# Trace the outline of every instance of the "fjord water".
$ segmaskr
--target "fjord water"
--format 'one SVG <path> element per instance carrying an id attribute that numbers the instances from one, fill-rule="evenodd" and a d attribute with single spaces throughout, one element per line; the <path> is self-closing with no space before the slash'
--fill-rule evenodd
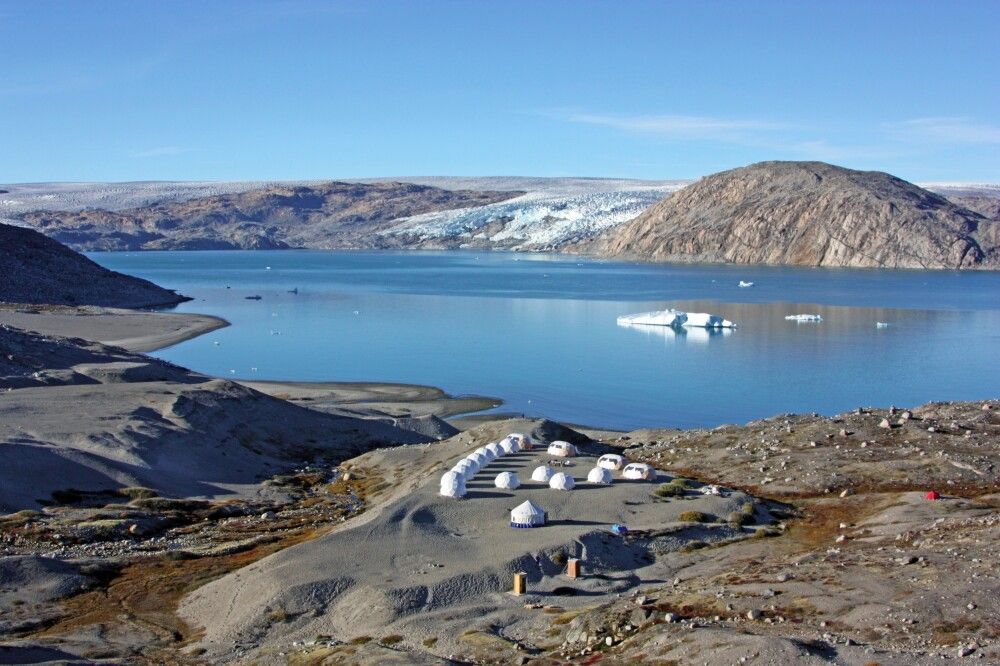
<path id="1" fill-rule="evenodd" d="M 864 405 L 913 405 L 932 400 L 974 400 L 1000 396 L 1000 274 L 979 272 L 851 270 L 621 263 L 562 255 L 454 252 L 409 252 L 230 251 L 207 252 L 91 253 L 92 258 L 109 268 L 146 278 L 195 298 L 175 310 L 220 315 L 233 325 L 161 351 L 156 355 L 204 373 L 236 378 L 323 381 L 377 381 L 431 384 L 454 394 L 483 394 L 504 399 L 503 411 L 541 415 L 568 422 L 619 428 L 715 426 L 789 412 L 834 413 Z M 713 312 L 740 324 L 738 330 L 721 333 L 617 326 L 618 315 L 668 308 Z M 794 323 L 783 318 L 794 313 L 821 313 L 823 323 Z M 738 288 L 739 280 L 754 281 L 754 288 Z"/>

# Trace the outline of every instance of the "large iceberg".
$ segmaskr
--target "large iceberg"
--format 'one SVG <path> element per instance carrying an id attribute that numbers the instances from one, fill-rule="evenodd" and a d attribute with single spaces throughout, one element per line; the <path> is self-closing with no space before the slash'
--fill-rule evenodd
<path id="1" fill-rule="evenodd" d="M 648 325 L 674 327 L 703 328 L 713 329 L 728 328 L 735 328 L 736 324 L 720 316 L 707 313 L 698 313 L 684 312 L 672 309 L 660 311 L 642 313 L 631 315 L 624 315 L 617 318 L 617 323 L 622 326 L 641 325 Z"/>

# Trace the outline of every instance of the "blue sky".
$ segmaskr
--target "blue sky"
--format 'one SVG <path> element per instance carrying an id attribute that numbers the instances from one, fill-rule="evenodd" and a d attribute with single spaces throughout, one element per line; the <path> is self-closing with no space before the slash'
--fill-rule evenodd
<path id="1" fill-rule="evenodd" d="M 851 167 L 889 171 L 911 180 L 1000 181 L 1000 1 L 712 2 L 465 1 L 353 2 L 274 1 L 62 2 L 0 0 L 0 182 L 171 179 L 278 179 L 424 175 L 571 175 L 688 178 L 765 159 L 819 159 Z"/>

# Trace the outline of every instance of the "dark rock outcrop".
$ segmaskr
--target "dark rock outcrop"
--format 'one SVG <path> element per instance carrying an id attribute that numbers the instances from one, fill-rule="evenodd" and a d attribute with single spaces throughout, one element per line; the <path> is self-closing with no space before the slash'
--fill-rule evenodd
<path id="1" fill-rule="evenodd" d="M 190 299 L 145 280 L 108 270 L 56 241 L 30 229 L 0 224 L 0 302 L 70 305 L 89 305 L 130 308 L 168 306 Z"/>
<path id="2" fill-rule="evenodd" d="M 387 241 L 377 233 L 399 218 L 436 211 L 485 205 L 520 195 L 518 191 L 487 191 L 451 190 L 408 183 L 359 183 L 330 182 L 311 186 L 275 185 L 247 191 L 157 204 L 124 210 L 86 209 L 78 211 L 33 211 L 21 215 L 20 221 L 78 250 L 138 250 L 275 249 L 298 248 L 323 249 L 361 249 L 382 247 Z"/>
<path id="3" fill-rule="evenodd" d="M 933 268 L 1000 268 L 1000 251 L 997 247 L 999 224 L 931 192 L 886 173 L 855 171 L 819 162 L 764 162 L 708 176 L 659 202 L 632 221 L 607 233 L 591 247 L 601 254 L 659 261 L 717 262 L 842 267 Z"/>

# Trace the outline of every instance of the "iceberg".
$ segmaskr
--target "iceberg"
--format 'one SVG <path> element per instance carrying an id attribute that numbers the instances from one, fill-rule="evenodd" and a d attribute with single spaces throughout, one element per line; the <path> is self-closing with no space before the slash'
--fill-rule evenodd
<path id="1" fill-rule="evenodd" d="M 754 286 L 754 282 L 750 281 L 744 281 L 740 280 L 738 284 L 739 287 L 744 288 L 752 287 Z"/>
<path id="2" fill-rule="evenodd" d="M 876 328 L 880 329 L 889 327 L 889 323 L 887 322 L 876 322 Z"/>
<path id="3" fill-rule="evenodd" d="M 720 316 L 707 313 L 686 313 L 686 319 L 682 325 L 689 328 L 735 328 L 734 323 Z"/>
<path id="4" fill-rule="evenodd" d="M 707 313 L 688 313 L 672 309 L 667 310 L 619 316 L 616 322 L 622 326 L 645 325 L 671 327 L 708 328 L 736 328 L 734 323 L 720 316 Z"/>
<path id="5" fill-rule="evenodd" d="M 786 320 L 798 322 L 822 322 L 823 320 L 821 315 L 817 314 L 795 314 L 797 315 L 791 315 L 785 316 Z"/>
<path id="6" fill-rule="evenodd" d="M 686 313 L 671 309 L 661 311 L 651 312 L 620 316 L 616 319 L 619 325 L 631 325 L 635 324 L 673 327 L 683 325 L 687 318 Z"/>

